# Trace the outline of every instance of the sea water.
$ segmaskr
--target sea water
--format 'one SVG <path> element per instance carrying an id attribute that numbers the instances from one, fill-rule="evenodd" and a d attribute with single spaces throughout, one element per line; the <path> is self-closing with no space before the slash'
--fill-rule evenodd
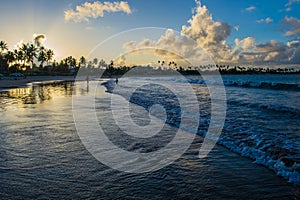
<path id="1" fill-rule="evenodd" d="M 257 163 L 275 171 L 279 175 L 285 177 L 289 181 L 296 184 L 300 184 L 300 118 L 300 106 L 299 102 L 300 92 L 300 75 L 244 75 L 242 76 L 223 76 L 223 83 L 226 89 L 227 110 L 225 124 L 221 135 L 217 142 L 227 148 L 244 156 L 252 159 Z M 146 85 L 145 88 L 138 88 L 134 94 L 127 99 L 133 103 L 143 106 L 147 109 L 149 102 L 162 104 L 174 113 L 171 120 L 165 122 L 178 127 L 178 123 L 172 121 L 179 121 L 180 115 L 180 108 L 174 103 L 162 103 L 166 99 L 163 86 L 150 84 L 148 82 L 154 83 L 164 81 L 164 84 L 175 84 L 179 91 L 182 84 L 191 84 L 195 93 L 199 100 L 201 117 L 198 134 L 205 136 L 211 118 L 210 111 L 210 95 L 206 85 L 210 84 L 213 87 L 220 87 L 220 82 L 214 82 L 214 78 L 210 78 L 208 83 L 203 80 L 200 76 L 191 76 L 186 78 L 178 77 L 159 77 L 129 78 L 123 79 L 123 83 L 115 90 L 111 87 L 107 86 L 108 90 L 112 92 L 126 97 L 130 87 L 137 85 Z M 168 99 L 175 99 L 170 94 Z M 189 101 L 187 97 L 185 100 Z"/>
<path id="2" fill-rule="evenodd" d="M 173 163 L 157 171 L 139 174 L 122 172 L 110 168 L 94 158 L 85 148 L 77 134 L 72 112 L 72 95 L 96 97 L 96 109 L 99 122 L 111 140 L 125 150 L 138 152 L 154 151 L 163 146 L 173 138 L 168 135 L 176 131 L 178 110 L 170 108 L 177 102 L 168 101 L 171 114 L 161 138 L 156 138 L 155 145 L 145 145 L 133 140 L 119 140 L 122 133 L 111 116 L 111 94 L 105 92 L 105 88 L 101 86 L 102 82 L 94 81 L 89 82 L 98 86 L 95 95 L 91 88 L 87 88 L 85 82 L 52 84 L 48 85 L 33 84 L 27 88 L 17 89 L 1 92 L 0 121 L 0 164 L 1 184 L 0 193 L 1 199 L 46 199 L 53 198 L 74 199 L 78 198 L 99 199 L 220 199 L 228 198 L 235 199 L 247 198 L 254 199 L 270 198 L 275 199 L 296 199 L 300 196 L 299 189 L 291 183 L 297 183 L 297 167 L 299 152 L 299 122 L 297 102 L 298 90 L 264 88 L 235 85 L 226 87 L 227 99 L 227 115 L 222 134 L 218 142 L 221 146 L 217 145 L 206 158 L 200 159 L 198 155 L 209 120 L 210 115 L 209 94 L 203 81 L 198 77 L 188 77 L 188 83 L 191 84 L 198 97 L 201 116 L 197 135 L 187 152 Z M 147 111 L 137 108 L 145 106 L 146 101 L 140 101 L 147 97 L 149 89 L 160 86 L 154 85 L 149 88 L 143 88 L 135 93 L 134 98 L 129 99 L 132 110 L 143 112 Z M 146 78 L 124 79 L 120 78 L 119 87 L 129 87 L 132 81 L 144 82 Z M 247 77 L 227 76 L 223 80 L 242 81 Z M 187 82 L 170 76 L 167 81 L 186 84 Z M 154 89 L 151 94 L 156 96 L 155 91 L 162 91 L 166 88 Z M 139 113 L 135 112 L 133 118 L 137 120 Z M 167 96 L 174 98 L 167 90 Z M 278 83 L 282 79 L 278 75 Z M 152 100 L 159 99 L 159 95 Z"/>

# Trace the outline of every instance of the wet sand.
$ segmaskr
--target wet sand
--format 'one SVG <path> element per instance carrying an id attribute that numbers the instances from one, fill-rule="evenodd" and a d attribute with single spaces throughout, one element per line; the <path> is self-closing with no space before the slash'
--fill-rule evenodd
<path id="1" fill-rule="evenodd" d="M 74 77 L 72 76 L 29 76 L 25 78 L 17 78 L 17 79 L 10 77 L 5 77 L 0 80 L 0 90 L 10 89 L 13 88 L 18 88 L 25 87 L 30 83 L 34 82 L 38 82 L 57 81 L 70 81 L 74 80 Z"/>

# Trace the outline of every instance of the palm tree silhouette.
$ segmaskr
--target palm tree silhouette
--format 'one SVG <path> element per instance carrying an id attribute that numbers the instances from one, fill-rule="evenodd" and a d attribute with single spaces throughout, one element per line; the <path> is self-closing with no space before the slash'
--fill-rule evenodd
<path id="1" fill-rule="evenodd" d="M 65 64 L 69 67 L 75 67 L 77 62 L 76 59 L 71 56 L 67 57 L 65 60 Z"/>
<path id="2" fill-rule="evenodd" d="M 98 63 L 98 59 L 96 58 L 94 58 L 92 64 L 93 62 L 93 64 L 95 67 Z"/>
<path id="3" fill-rule="evenodd" d="M 43 67 L 43 63 L 47 61 L 47 56 L 46 49 L 42 46 L 41 48 L 40 46 L 39 52 L 37 56 L 37 58 L 40 63 L 40 67 L 42 68 Z"/>
<path id="4" fill-rule="evenodd" d="M 15 55 L 16 59 L 16 60 L 18 63 L 19 64 L 24 64 L 24 52 L 21 50 L 14 49 L 14 51 L 13 51 Z"/>
<path id="5" fill-rule="evenodd" d="M 8 51 L 5 55 L 5 57 L 7 61 L 7 62 L 9 65 L 14 62 L 16 61 L 16 56 L 14 52 L 12 51 Z"/>
<path id="6" fill-rule="evenodd" d="M 0 50 L 1 56 L 4 51 L 8 50 L 8 46 L 6 42 L 4 41 L 0 41 Z"/>
<path id="7" fill-rule="evenodd" d="M 33 67 L 33 63 L 34 59 L 37 55 L 37 49 L 33 44 L 29 43 L 25 44 L 22 44 L 22 46 L 20 50 L 23 51 L 25 61 L 30 64 L 31 69 Z"/>
<path id="8" fill-rule="evenodd" d="M 83 56 L 81 56 L 79 60 L 79 66 L 82 67 L 80 66 L 85 66 L 87 61 L 86 62 L 86 58 Z"/>
<path id="9" fill-rule="evenodd" d="M 49 62 L 51 62 L 54 56 L 54 51 L 50 49 L 46 50 L 46 61 L 49 66 Z"/>

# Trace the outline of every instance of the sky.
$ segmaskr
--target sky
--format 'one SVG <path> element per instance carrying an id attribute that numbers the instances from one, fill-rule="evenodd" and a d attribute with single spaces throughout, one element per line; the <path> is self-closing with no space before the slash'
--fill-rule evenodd
<path id="1" fill-rule="evenodd" d="M 59 60 L 71 55 L 77 58 L 81 56 L 89 57 L 94 56 L 108 60 L 113 59 L 112 56 L 121 55 L 122 51 L 129 51 L 140 47 L 167 48 L 177 48 L 181 56 L 188 57 L 199 56 L 190 49 L 196 48 L 187 41 L 186 37 L 192 39 L 211 56 L 216 63 L 258 65 L 289 65 L 300 64 L 300 0 L 272 0 L 245 0 L 241 1 L 231 0 L 203 0 L 199 1 L 189 0 L 131 0 L 125 1 L 62 0 L 1 0 L 0 15 L 0 40 L 6 41 L 12 50 L 20 41 L 31 42 L 36 36 L 45 35 L 42 42 L 45 47 L 54 49 L 55 59 Z M 121 40 L 114 36 L 107 45 L 98 45 L 112 36 L 121 33 Z M 163 29 L 146 29 L 140 30 L 144 27 L 158 27 Z M 98 54 L 91 53 L 96 49 L 101 49 Z M 120 56 L 125 64 L 125 57 Z M 123 31 L 130 32 L 122 35 Z M 139 29 L 139 31 L 132 31 L 132 29 Z"/>

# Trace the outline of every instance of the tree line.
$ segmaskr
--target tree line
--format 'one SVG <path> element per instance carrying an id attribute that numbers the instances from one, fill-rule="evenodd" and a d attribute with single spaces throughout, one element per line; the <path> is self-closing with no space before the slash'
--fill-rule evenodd
<path id="1" fill-rule="evenodd" d="M 33 71 L 31 70 L 37 67 L 42 68 L 43 68 L 45 62 L 49 65 L 49 64 L 52 60 L 54 55 L 54 51 L 50 49 L 48 49 L 43 46 L 39 46 L 32 43 L 23 43 L 19 46 L 16 48 L 12 50 L 8 50 L 8 44 L 4 41 L 0 41 L 0 69 L 1 73 L 8 73 L 22 71 Z M 38 62 L 40 66 L 37 66 L 36 62 Z"/>
<path id="2" fill-rule="evenodd" d="M 83 55 L 78 60 L 72 56 L 69 56 L 59 61 L 54 60 L 54 52 L 52 49 L 48 49 L 43 46 L 40 46 L 31 42 L 21 44 L 12 50 L 8 50 L 8 45 L 5 41 L 1 40 L 0 43 L 0 73 L 4 74 L 8 74 L 12 73 L 19 72 L 25 73 L 25 75 L 74 75 L 78 72 L 79 68 L 86 69 L 90 73 L 104 73 L 104 75 L 112 76 L 113 75 L 126 73 L 131 67 L 123 66 L 115 67 L 113 61 L 107 63 L 102 59 L 95 58 L 89 62 Z"/>
<path id="3" fill-rule="evenodd" d="M 72 56 L 69 56 L 59 61 L 54 60 L 54 51 L 43 46 L 35 44 L 31 42 L 21 44 L 12 50 L 8 50 L 8 44 L 4 41 L 0 41 L 0 73 L 7 74 L 17 72 L 21 72 L 27 75 L 76 75 L 79 69 L 86 70 L 86 74 L 102 74 L 105 76 L 123 75 L 132 68 L 137 66 L 118 66 L 111 60 L 108 64 L 102 59 L 95 58 L 89 61 L 82 55 L 78 60 Z M 180 72 L 181 74 L 188 75 L 199 74 L 199 70 L 202 73 L 215 73 L 216 69 L 222 74 L 262 74 L 266 73 L 273 74 L 300 74 L 300 71 L 293 68 L 271 68 L 234 66 L 224 65 L 212 65 L 192 67 L 194 66 L 186 67 L 179 66 L 175 61 L 170 61 L 158 60 L 156 67 L 147 66 L 143 68 L 144 74 L 154 70 L 156 74 L 169 74 L 173 70 Z"/>

